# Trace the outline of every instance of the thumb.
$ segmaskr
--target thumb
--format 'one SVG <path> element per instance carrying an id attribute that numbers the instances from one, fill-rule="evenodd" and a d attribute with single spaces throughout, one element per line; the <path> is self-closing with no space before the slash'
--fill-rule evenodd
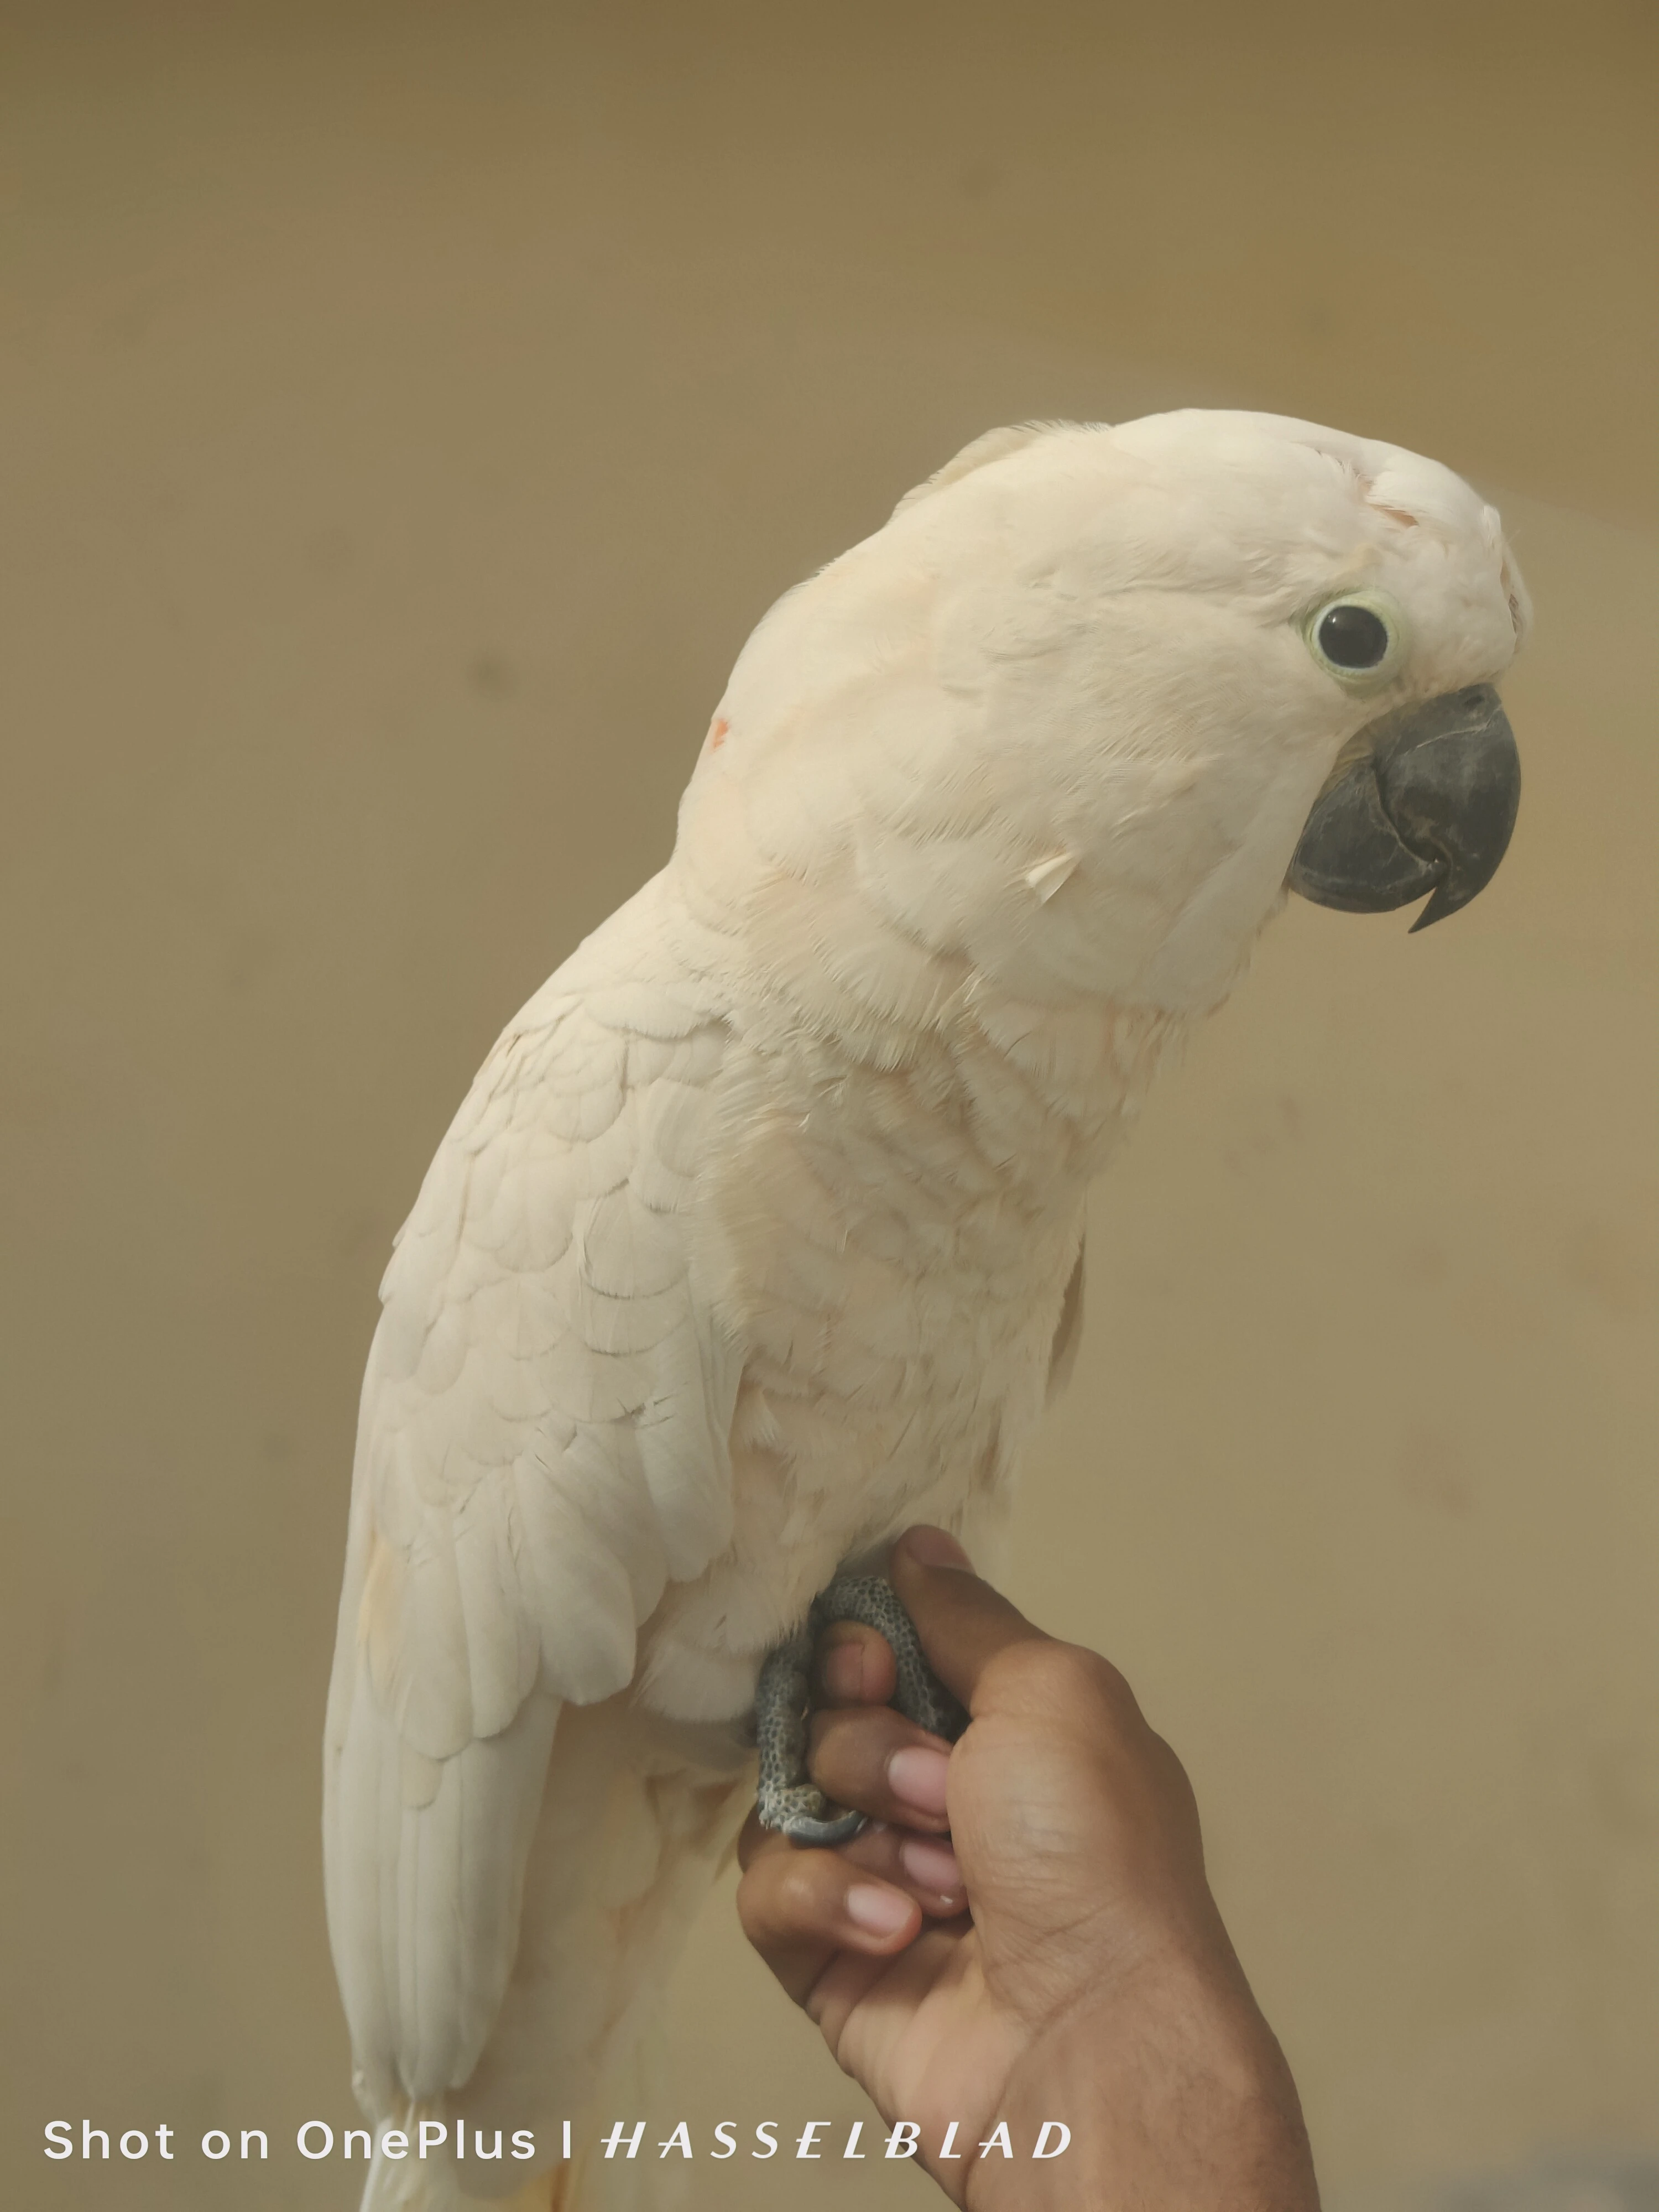
<path id="1" fill-rule="evenodd" d="M 974 1694 L 986 1666 L 1002 1651 L 1019 1643 L 1051 1641 L 1003 1596 L 973 1572 L 966 1554 L 946 1531 L 925 1525 L 908 1530 L 892 1548 L 889 1571 L 893 1587 L 913 1621 L 927 1658 L 939 1679 L 971 1715 L 974 1709 Z"/>

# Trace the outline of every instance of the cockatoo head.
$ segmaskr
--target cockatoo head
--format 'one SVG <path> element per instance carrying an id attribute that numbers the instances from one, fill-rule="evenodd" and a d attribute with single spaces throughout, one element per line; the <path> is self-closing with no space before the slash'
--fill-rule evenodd
<path id="1" fill-rule="evenodd" d="M 1528 601 L 1494 509 L 1440 465 L 1395 447 L 1276 416 L 1188 410 L 1115 426 L 1043 424 L 989 433 L 902 501 L 888 525 L 779 602 L 747 644 L 720 704 L 683 807 L 679 861 L 711 917 L 739 921 L 762 960 L 787 979 L 824 968 L 877 1018 L 916 1015 L 945 975 L 969 975 L 1037 1006 L 1093 995 L 1182 1015 L 1224 997 L 1287 886 L 1331 907 L 1376 911 L 1431 893 L 1418 927 L 1468 902 L 1492 876 L 1508 842 L 1518 798 L 1519 762 L 1494 689 L 1528 626 Z"/>

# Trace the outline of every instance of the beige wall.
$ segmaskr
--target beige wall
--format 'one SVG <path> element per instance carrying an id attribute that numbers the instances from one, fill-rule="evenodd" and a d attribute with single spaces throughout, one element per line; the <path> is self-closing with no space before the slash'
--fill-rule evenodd
<path id="1" fill-rule="evenodd" d="M 1636 149 L 1653 101 L 1652 14 L 1640 6 L 276 6 L 8 10 L 3 125 L 10 347 L 4 652 L 6 1410 L 6 2203 L 76 2208 L 342 2207 L 353 2192 L 289 2148 L 299 2118 L 348 2117 L 347 2059 L 320 1923 L 317 1753 L 357 1381 L 384 1251 L 445 1120 L 501 1018 L 665 851 L 676 795 L 734 649 L 776 591 L 879 520 L 896 493 L 990 422 L 1212 400 L 1299 411 L 1431 450 L 1502 499 L 1540 605 L 1537 645 L 1508 690 L 1528 783 L 1512 858 L 1475 909 L 1430 936 L 1293 907 L 1097 1197 L 1089 1333 L 1078 1382 L 1032 1466 L 1010 1583 L 1040 1618 L 1115 1655 L 1195 1775 L 1224 1910 L 1301 2079 L 1334 2207 L 1401 2203 L 1432 2177 L 1575 2145 L 1659 2153 L 1659 1799 L 1652 1481 L 1655 524 L 1650 181 Z M 859 2106 L 741 1947 L 724 1897 L 706 1915 L 672 2012 L 687 2114 L 805 2120 Z M 47 2166 L 37 2130 L 47 2118 L 269 2129 L 268 2168 Z M 914 2174 L 702 2165 L 697 2207 L 930 2201 Z"/>

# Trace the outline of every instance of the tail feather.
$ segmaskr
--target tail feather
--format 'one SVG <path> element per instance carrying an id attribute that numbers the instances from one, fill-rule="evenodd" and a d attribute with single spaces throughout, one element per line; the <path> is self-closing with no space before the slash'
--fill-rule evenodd
<path id="1" fill-rule="evenodd" d="M 361 2204 L 361 2212 L 485 2212 L 485 2201 L 465 2194 L 453 2166 L 412 2159 L 387 2160 L 377 2143 Z M 578 2199 L 570 2189 L 571 2168 L 562 2165 L 532 2175 L 509 2196 L 488 2201 L 488 2212 L 579 2212 Z"/>
<path id="2" fill-rule="evenodd" d="M 440 2160 L 387 2159 L 377 2142 L 360 2212 L 672 2212 L 689 2192 L 689 2181 L 678 2160 L 662 2167 L 643 2143 L 638 2159 L 605 2159 L 596 2126 L 580 2130 L 572 2159 L 534 2173 L 504 2196 L 484 2197 L 469 2194 L 457 2166 Z M 655 2023 L 637 2041 L 619 2051 L 596 2109 L 632 2119 L 666 2110 L 667 2051 Z M 413 2142 L 420 2121 L 438 2117 L 432 2107 L 416 2106 L 405 2115 L 405 2130 Z"/>
<path id="3" fill-rule="evenodd" d="M 517 1955 L 501 2008 L 476 2070 L 461 2089 L 381 2118 L 415 2139 L 422 2118 L 504 2132 L 529 2129 L 543 2157 L 557 2152 L 562 2121 L 571 2121 L 576 2154 L 519 2182 L 510 2164 L 456 2164 L 441 2149 L 429 2159 L 387 2160 L 377 2147 L 361 2212 L 667 2212 L 688 2185 L 678 2160 L 662 2161 L 642 2142 L 637 2158 L 605 2158 L 597 2139 L 613 2123 L 659 2115 L 669 2107 L 661 2089 L 665 2056 L 658 2024 L 666 1982 L 714 1875 L 728 1855 L 752 1786 L 751 1759 L 730 1729 L 664 1723 L 619 1698 L 593 1707 L 567 1707 L 562 1717 L 528 1869 Z"/>

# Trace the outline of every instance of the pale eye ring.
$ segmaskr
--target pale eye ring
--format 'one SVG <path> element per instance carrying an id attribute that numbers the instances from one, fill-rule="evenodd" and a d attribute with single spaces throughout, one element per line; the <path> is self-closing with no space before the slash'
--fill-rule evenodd
<path id="1" fill-rule="evenodd" d="M 1406 653 L 1405 623 L 1400 608 L 1386 593 L 1356 590 L 1324 603 L 1308 617 L 1304 633 L 1313 659 L 1330 675 L 1349 688 L 1376 688 L 1389 681 L 1398 671 Z"/>

